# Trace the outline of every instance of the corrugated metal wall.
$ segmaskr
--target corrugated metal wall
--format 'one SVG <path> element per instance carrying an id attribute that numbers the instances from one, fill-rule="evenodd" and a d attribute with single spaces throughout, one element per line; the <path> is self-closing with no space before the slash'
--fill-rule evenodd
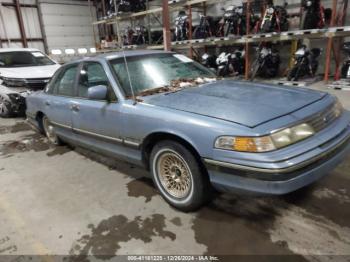
<path id="1" fill-rule="evenodd" d="M 44 29 L 46 36 L 49 49 L 62 48 L 77 48 L 86 47 L 90 48 L 95 46 L 93 32 L 91 24 L 92 22 L 90 14 L 90 9 L 86 1 L 41 1 L 41 7 L 43 19 Z M 92 12 L 94 16 L 93 20 L 96 20 L 96 12 L 94 8 Z"/>
<path id="2" fill-rule="evenodd" d="M 89 48 L 95 46 L 93 32 L 91 24 L 90 8 L 87 1 L 50 0 L 38 0 L 39 8 L 25 7 L 21 7 L 22 14 L 25 30 L 26 38 L 31 39 L 36 39 L 45 38 L 47 43 L 48 51 L 55 49 L 59 49 L 63 50 L 67 48 Z M 17 18 L 15 7 L 11 6 L 1 6 L 0 14 L 3 18 L 3 23 L 0 18 L 0 37 L 3 41 L 2 42 L 3 47 L 23 47 L 23 43 L 17 40 L 21 38 L 20 29 Z M 28 46 L 38 48 L 44 51 L 45 47 L 43 41 L 28 41 Z M 37 0 L 19 0 L 20 4 L 36 5 Z M 43 28 L 43 32 L 41 32 L 39 16 L 40 12 L 42 16 Z M 13 3 L 13 0 L 0 0 L 0 3 Z M 94 6 L 91 14 L 96 15 Z M 6 39 L 13 39 L 14 41 L 7 42 Z M 94 16 L 93 20 L 97 19 Z"/>

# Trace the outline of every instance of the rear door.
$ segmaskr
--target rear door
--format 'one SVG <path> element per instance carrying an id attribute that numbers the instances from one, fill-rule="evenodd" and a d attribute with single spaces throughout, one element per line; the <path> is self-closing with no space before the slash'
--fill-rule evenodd
<path id="1" fill-rule="evenodd" d="M 49 90 L 50 95 L 46 96 L 46 98 L 44 102 L 45 106 L 45 112 L 50 121 L 55 125 L 56 131 L 59 135 L 64 136 L 70 138 L 73 136 L 72 125 L 72 104 L 73 98 L 75 94 L 75 87 L 77 79 L 79 64 L 75 64 L 69 65 L 61 69 L 58 75 L 50 85 Z"/>

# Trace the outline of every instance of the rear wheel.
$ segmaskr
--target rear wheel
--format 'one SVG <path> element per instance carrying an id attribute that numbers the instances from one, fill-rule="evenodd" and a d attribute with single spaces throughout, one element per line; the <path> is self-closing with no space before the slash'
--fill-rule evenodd
<path id="1" fill-rule="evenodd" d="M 254 61 L 251 68 L 250 75 L 250 80 L 254 80 L 259 71 L 259 70 L 262 66 L 259 61 L 258 59 Z"/>
<path id="2" fill-rule="evenodd" d="M 48 139 L 51 144 L 57 145 L 61 145 L 62 143 L 60 139 L 59 138 L 56 133 L 55 128 L 48 118 L 44 115 L 42 118 L 42 125 L 44 133 Z"/>
<path id="3" fill-rule="evenodd" d="M 183 211 L 193 211 L 199 208 L 210 199 L 211 193 L 211 189 L 209 185 L 209 180 L 207 175 L 191 152 L 185 147 L 179 143 L 172 141 L 163 141 L 154 146 L 151 154 L 150 163 L 153 181 L 164 199 L 171 205 Z"/>
<path id="4" fill-rule="evenodd" d="M 14 113 L 12 109 L 12 103 L 10 97 L 5 94 L 0 94 L 0 117 L 6 118 L 4 117 L 10 117 L 14 115 Z"/>
<path id="5" fill-rule="evenodd" d="M 297 72 L 298 74 L 298 67 L 296 66 L 294 66 L 290 71 L 288 74 L 287 79 L 289 81 L 297 81 L 298 79 Z"/>

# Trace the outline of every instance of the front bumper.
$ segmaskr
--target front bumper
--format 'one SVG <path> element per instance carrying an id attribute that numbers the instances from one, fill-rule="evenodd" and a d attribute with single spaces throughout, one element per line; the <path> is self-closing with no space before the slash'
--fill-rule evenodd
<path id="1" fill-rule="evenodd" d="M 335 141 L 330 141 L 331 145 L 323 153 L 316 156 L 301 163 L 289 166 L 288 168 L 282 168 L 270 169 L 239 165 L 231 163 L 216 161 L 212 159 L 203 159 L 207 168 L 212 185 L 219 191 L 224 192 L 237 192 L 279 195 L 291 192 L 308 185 L 318 180 L 326 175 L 332 170 L 344 159 L 346 155 L 350 153 L 350 124 Z"/>
<path id="2" fill-rule="evenodd" d="M 0 93 L 7 95 L 11 101 L 11 111 L 15 114 L 20 114 L 20 115 L 24 114 L 26 107 L 25 100 L 28 95 L 32 93 L 31 92 L 30 90 L 26 88 L 20 88 L 22 87 L 16 88 L 11 88 L 1 85 L 0 86 Z"/>

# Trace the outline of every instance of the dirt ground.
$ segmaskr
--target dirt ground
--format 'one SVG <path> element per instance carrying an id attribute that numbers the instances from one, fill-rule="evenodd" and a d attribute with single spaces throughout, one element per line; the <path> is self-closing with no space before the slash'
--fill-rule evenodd
<path id="1" fill-rule="evenodd" d="M 0 119 L 0 255 L 12 255 L 10 259 L 17 260 L 23 255 L 92 255 L 83 258 L 104 259 L 126 254 L 199 255 L 203 254 L 218 255 L 294 255 L 289 257 L 267 257 L 279 261 L 291 258 L 295 261 L 350 261 L 350 156 L 333 172 L 320 181 L 308 187 L 284 196 L 276 197 L 252 197 L 233 195 L 220 195 L 209 205 L 194 213 L 182 213 L 172 208 L 159 196 L 146 172 L 129 164 L 100 156 L 79 148 L 73 149 L 67 146 L 53 147 L 48 144 L 46 138 L 34 132 L 24 123 L 24 119 Z M 334 91 L 350 110 L 350 91 Z M 232 257 L 221 257 L 232 262 Z"/>

